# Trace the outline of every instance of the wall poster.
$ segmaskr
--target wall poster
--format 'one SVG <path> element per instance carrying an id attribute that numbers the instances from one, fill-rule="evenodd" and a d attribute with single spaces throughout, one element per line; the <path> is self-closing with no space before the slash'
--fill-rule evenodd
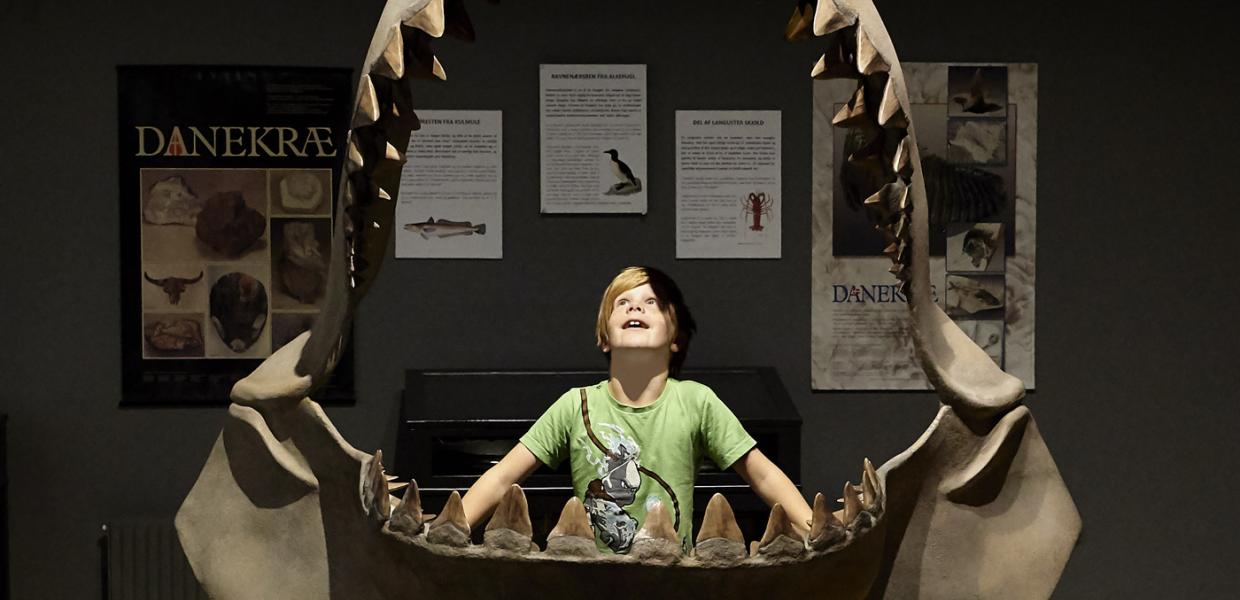
<path id="1" fill-rule="evenodd" d="M 1023 380 L 1029 389 L 1035 388 L 1035 312 L 1037 69 L 1035 64 L 957 64 L 903 63 L 930 208 L 931 287 L 941 308 L 1007 372 Z M 865 217 L 857 189 L 864 188 L 865 168 L 851 166 L 845 159 L 862 142 L 855 133 L 831 126 L 832 115 L 855 93 L 855 80 L 814 81 L 813 145 L 812 388 L 823 390 L 918 390 L 930 387 L 915 358 L 907 323 L 909 311 L 895 279 L 888 272 L 891 262 L 881 254 L 885 243 Z"/>
<path id="2" fill-rule="evenodd" d="M 396 223 L 394 249 L 396 258 L 446 258 L 501 259 L 503 246 L 502 159 L 503 147 L 501 111 L 417 110 L 421 128 L 411 134 L 401 175 L 400 194 L 395 211 Z"/>
<path id="3" fill-rule="evenodd" d="M 265 67 L 125 66 L 118 67 L 122 322 L 122 406 L 224 404 L 234 382 L 249 373 L 266 357 L 311 326 L 323 303 L 338 173 L 351 108 L 353 80 L 349 69 Z M 322 403 L 352 402 L 352 353 L 347 349 L 330 382 L 315 398 Z"/>
<path id="4" fill-rule="evenodd" d="M 676 255 L 677 259 L 700 258 L 780 258 L 782 221 L 781 148 L 781 111 L 686 111 L 676 111 L 676 158 Z"/>
<path id="5" fill-rule="evenodd" d="M 540 89 L 541 213 L 647 213 L 647 104 L 646 65 L 577 65 L 543 64 L 540 68 Z"/>

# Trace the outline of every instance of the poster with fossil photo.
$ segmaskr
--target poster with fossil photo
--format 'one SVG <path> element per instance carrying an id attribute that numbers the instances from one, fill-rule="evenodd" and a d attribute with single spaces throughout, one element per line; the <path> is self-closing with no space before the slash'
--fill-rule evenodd
<path id="1" fill-rule="evenodd" d="M 340 163 L 352 96 L 351 73 L 345 68 L 125 66 L 118 68 L 122 321 L 122 405 L 225 404 L 231 386 L 279 348 L 307 330 L 322 308 L 337 183 L 333 177 Z M 316 400 L 332 403 L 352 402 L 351 354 L 348 350 L 334 376 Z"/>
<path id="2" fill-rule="evenodd" d="M 1035 330 L 1037 66 L 1029 63 L 995 64 L 903 63 L 929 206 L 931 287 L 939 306 L 1004 370 L 1019 378 L 1031 389 L 1035 387 Z M 917 361 L 907 325 L 908 307 L 882 251 L 887 242 L 876 233 L 861 206 L 875 184 L 867 163 L 847 158 L 865 142 L 861 133 L 832 126 L 832 117 L 855 93 L 856 80 L 815 80 L 813 118 L 812 387 L 821 390 L 916 390 L 930 387 Z"/>

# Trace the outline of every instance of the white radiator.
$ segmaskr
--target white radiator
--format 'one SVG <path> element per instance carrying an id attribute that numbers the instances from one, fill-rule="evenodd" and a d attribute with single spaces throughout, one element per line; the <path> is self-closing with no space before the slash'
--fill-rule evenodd
<path id="1" fill-rule="evenodd" d="M 103 558 L 104 596 L 106 600 L 207 600 L 188 563 L 178 539 L 171 519 L 136 518 L 117 520 L 103 526 Z"/>

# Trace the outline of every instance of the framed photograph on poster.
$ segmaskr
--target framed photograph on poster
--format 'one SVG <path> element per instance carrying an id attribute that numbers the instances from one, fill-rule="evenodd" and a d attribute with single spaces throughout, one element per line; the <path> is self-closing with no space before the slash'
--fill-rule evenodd
<path id="1" fill-rule="evenodd" d="M 311 326 L 322 307 L 337 185 L 335 176 L 341 163 L 352 99 L 352 75 L 349 69 L 209 66 L 118 66 L 119 124 L 119 184 L 122 311 L 122 406 L 227 404 L 231 386 L 273 352 Z M 331 380 L 314 398 L 323 403 L 352 403 L 352 353 L 347 349 Z"/>
<path id="2" fill-rule="evenodd" d="M 926 188 L 929 217 L 930 278 L 933 294 L 943 311 L 1005 371 L 1021 379 L 1029 389 L 1035 388 L 1035 332 L 1037 65 L 1027 63 L 991 64 L 902 63 Z M 931 388 L 915 357 L 907 323 L 909 306 L 889 270 L 891 261 L 882 254 L 887 241 L 875 233 L 862 207 L 870 184 L 865 164 L 847 160 L 866 141 L 856 132 L 831 126 L 832 117 L 856 92 L 852 79 L 814 82 L 812 308 L 812 388 L 820 390 L 921 390 Z"/>

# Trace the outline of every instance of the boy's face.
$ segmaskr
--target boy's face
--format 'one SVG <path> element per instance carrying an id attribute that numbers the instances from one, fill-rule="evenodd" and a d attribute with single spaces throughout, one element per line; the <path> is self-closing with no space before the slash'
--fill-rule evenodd
<path id="1" fill-rule="evenodd" d="M 668 321 L 650 284 L 644 284 L 621 294 L 615 299 L 607 326 L 608 341 L 602 349 L 607 352 L 613 352 L 617 349 L 665 349 L 671 352 L 677 351 L 673 341 L 674 334 Z"/>

